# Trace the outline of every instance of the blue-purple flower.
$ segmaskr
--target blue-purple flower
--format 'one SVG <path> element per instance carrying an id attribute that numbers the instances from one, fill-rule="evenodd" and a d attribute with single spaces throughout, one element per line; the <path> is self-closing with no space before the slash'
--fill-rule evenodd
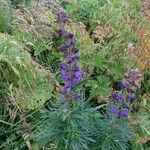
<path id="1" fill-rule="evenodd" d="M 125 102 L 122 106 L 122 108 L 126 109 L 130 109 L 130 105 L 126 103 Z"/>
<path id="2" fill-rule="evenodd" d="M 110 105 L 109 112 L 109 113 L 114 114 L 116 114 L 118 112 L 118 108 L 117 107 L 112 105 L 111 107 Z"/>
<path id="3" fill-rule="evenodd" d="M 129 95 L 131 94 L 127 95 L 126 99 L 129 100 L 135 100 L 136 98 L 136 96 L 134 95 Z"/>
<path id="4" fill-rule="evenodd" d="M 57 17 L 57 22 L 60 23 L 66 23 L 67 22 L 69 18 L 67 14 L 63 11 L 62 10 L 58 12 Z"/>
<path id="5" fill-rule="evenodd" d="M 59 92 L 60 94 L 65 95 L 66 93 L 67 92 L 63 89 L 60 89 Z"/>
<path id="6" fill-rule="evenodd" d="M 112 96 L 117 102 L 119 102 L 123 100 L 124 96 L 122 93 L 113 93 Z"/>
<path id="7" fill-rule="evenodd" d="M 118 115 L 121 117 L 127 117 L 128 116 L 128 112 L 126 110 L 122 109 L 118 111 Z"/>
<path id="8" fill-rule="evenodd" d="M 62 27 L 61 29 L 59 29 L 55 32 L 61 37 L 65 37 L 67 33 L 66 32 Z"/>
<path id="9" fill-rule="evenodd" d="M 115 98 L 114 105 L 112 108 L 112 113 L 113 111 L 114 110 L 115 110 L 116 105 L 118 109 L 118 116 L 123 117 L 127 117 L 128 115 L 128 113 L 131 107 L 130 104 L 132 101 L 136 99 L 136 90 L 138 85 L 139 87 L 141 80 L 141 75 L 137 69 L 128 69 L 126 73 L 125 74 L 125 78 L 123 80 L 119 81 L 116 82 L 117 87 L 119 87 L 119 91 L 115 92 L 113 92 L 112 97 L 114 100 Z"/>
<path id="10" fill-rule="evenodd" d="M 117 81 L 117 86 L 121 88 L 121 89 L 125 89 L 127 87 L 127 83 L 124 79 L 123 81 Z"/>

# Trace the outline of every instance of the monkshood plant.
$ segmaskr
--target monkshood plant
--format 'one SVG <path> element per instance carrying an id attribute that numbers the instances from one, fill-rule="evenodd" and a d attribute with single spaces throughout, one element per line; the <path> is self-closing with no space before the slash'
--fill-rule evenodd
<path id="1" fill-rule="evenodd" d="M 141 79 L 141 75 L 138 70 L 134 69 L 129 69 L 125 74 L 125 76 L 123 80 L 121 81 L 117 81 L 116 84 L 119 90 L 117 91 L 113 91 L 112 96 L 113 100 L 114 98 L 114 103 L 111 105 L 109 109 L 110 113 L 115 114 L 121 117 L 127 117 L 128 115 L 128 113 L 131 108 L 131 104 L 136 98 L 136 91 L 140 84 Z"/>
<path id="2" fill-rule="evenodd" d="M 132 102 L 136 99 L 136 91 L 140 84 L 141 79 L 141 75 L 138 70 L 134 69 L 128 69 L 125 74 L 125 78 L 121 81 L 117 81 L 116 83 L 117 87 L 118 90 L 114 90 L 111 97 L 112 101 L 108 106 L 106 109 L 106 113 L 103 118 L 104 119 L 100 119 L 97 123 L 97 129 L 96 144 L 94 144 L 94 148 L 92 149 L 100 150 L 98 149 L 107 150 L 125 150 L 129 149 L 129 142 L 133 136 L 131 134 L 131 130 L 128 119 L 128 115 L 130 110 L 131 110 L 131 106 Z"/>
<path id="3" fill-rule="evenodd" d="M 65 25 L 68 20 L 68 15 L 64 11 L 60 11 L 57 17 L 57 21 L 61 27 L 57 31 L 59 38 L 61 38 L 64 43 L 63 45 L 59 47 L 59 51 L 63 53 L 63 57 L 62 61 L 59 65 L 60 70 L 60 74 L 62 81 L 62 86 L 59 91 L 60 94 L 59 99 L 55 104 L 50 103 L 49 110 L 43 110 L 45 115 L 42 115 L 43 124 L 41 125 L 40 129 L 36 130 L 33 136 L 36 142 L 40 143 L 40 146 L 47 145 L 48 149 L 53 147 L 50 145 L 55 145 L 57 150 L 81 150 L 88 149 L 89 145 L 94 142 L 93 138 L 96 131 L 95 124 L 94 124 L 96 116 L 98 116 L 101 114 L 95 108 L 91 108 L 89 104 L 84 100 L 79 92 L 74 91 L 73 87 L 77 83 L 82 79 L 84 73 L 82 69 L 78 66 L 77 61 L 79 57 L 78 51 L 79 51 L 76 47 L 76 42 L 74 34 L 65 30 Z"/>
<path id="4" fill-rule="evenodd" d="M 61 98 L 62 103 L 66 102 L 64 101 L 75 99 L 75 100 L 80 99 L 80 97 L 79 93 L 74 93 L 72 90 L 73 86 L 81 80 L 83 76 L 83 70 L 78 66 L 77 61 L 79 57 L 78 51 L 79 51 L 77 47 L 76 46 L 76 41 L 73 33 L 66 31 L 64 27 L 66 22 L 67 22 L 68 17 L 67 14 L 62 11 L 61 10 L 58 14 L 57 22 L 59 23 L 60 27 L 61 28 L 57 30 L 58 35 L 62 38 L 64 39 L 64 44 L 59 47 L 59 49 L 63 54 L 64 59 L 62 61 L 59 65 L 60 69 L 61 78 L 63 82 L 63 86 L 62 89 L 59 90 L 59 93 L 62 95 Z"/>

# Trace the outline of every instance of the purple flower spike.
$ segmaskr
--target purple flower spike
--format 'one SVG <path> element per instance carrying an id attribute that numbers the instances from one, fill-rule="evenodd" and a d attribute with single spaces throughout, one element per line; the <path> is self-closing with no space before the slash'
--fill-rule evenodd
<path id="1" fill-rule="evenodd" d="M 136 87 L 138 87 L 140 85 L 142 77 L 141 79 L 141 75 L 140 72 L 136 69 L 128 69 L 125 75 L 126 80 L 132 85 Z"/>
<path id="2" fill-rule="evenodd" d="M 68 16 L 64 11 L 60 11 L 57 15 L 57 22 L 60 23 L 66 23 L 68 20 Z"/>
<path id="3" fill-rule="evenodd" d="M 65 81 L 69 80 L 69 76 L 66 70 L 61 70 L 61 78 Z"/>
<path id="4" fill-rule="evenodd" d="M 59 50 L 62 52 L 66 52 L 68 48 L 66 45 L 63 45 L 59 47 Z"/>
<path id="5" fill-rule="evenodd" d="M 129 104 L 124 104 L 123 103 L 122 108 L 126 109 L 130 109 L 130 108 Z"/>
<path id="6" fill-rule="evenodd" d="M 67 94 L 65 93 L 67 92 L 63 89 L 58 91 L 60 92 L 59 93 L 63 95 Z"/>
<path id="7" fill-rule="evenodd" d="M 78 82 L 83 76 L 83 74 L 82 69 L 81 71 L 75 72 L 74 76 L 73 80 L 74 78 L 74 81 Z"/>
<path id="8" fill-rule="evenodd" d="M 80 67 L 75 64 L 74 64 L 72 68 L 73 71 L 80 71 L 82 69 Z"/>
<path id="9" fill-rule="evenodd" d="M 66 31 L 62 28 L 63 29 L 59 29 L 56 31 L 57 33 L 60 37 L 64 37 L 66 35 Z"/>
<path id="10" fill-rule="evenodd" d="M 66 84 L 64 86 L 65 89 L 71 89 L 72 85 L 72 83 L 73 82 L 70 81 L 66 82 Z"/>
<path id="11" fill-rule="evenodd" d="M 69 66 L 65 63 L 60 63 L 59 66 L 61 69 L 66 70 L 68 67 Z"/>
<path id="12" fill-rule="evenodd" d="M 126 99 L 129 100 L 135 100 L 136 98 L 136 96 L 134 95 L 129 95 L 131 94 L 127 95 Z"/>
<path id="13" fill-rule="evenodd" d="M 73 93 L 69 91 L 71 91 L 73 86 L 80 81 L 83 76 L 83 72 L 81 68 L 77 65 L 77 61 L 79 57 L 78 50 L 79 52 L 78 48 L 74 47 L 76 46 L 76 42 L 74 34 L 71 32 L 66 31 L 64 27 L 65 27 L 65 24 L 68 20 L 68 16 L 65 12 L 61 11 L 60 11 L 57 16 L 57 20 L 61 27 L 57 32 L 60 37 L 63 38 L 64 43 L 63 45 L 59 47 L 59 49 L 63 54 L 64 59 L 62 61 L 59 65 L 60 71 L 60 76 L 63 81 L 63 90 L 61 90 L 58 92 L 64 96 L 65 94 L 65 98 L 69 97 L 70 93 L 71 94 Z M 80 99 L 80 95 L 77 93 L 76 93 L 71 97 L 74 98 L 76 101 L 76 99 Z"/>
<path id="14" fill-rule="evenodd" d="M 74 34 L 70 32 L 68 34 L 68 38 L 71 38 L 71 40 L 74 36 Z"/>
<path id="15" fill-rule="evenodd" d="M 69 52 L 67 51 L 64 52 L 64 57 L 66 58 L 70 57 L 69 54 Z"/>
<path id="16" fill-rule="evenodd" d="M 121 117 L 127 117 L 128 116 L 128 112 L 123 109 L 121 109 L 120 111 L 119 109 L 118 115 Z"/>
<path id="17" fill-rule="evenodd" d="M 117 86 L 121 88 L 121 89 L 125 89 L 127 87 L 127 83 L 124 79 L 123 81 L 119 81 L 117 82 Z"/>
<path id="18" fill-rule="evenodd" d="M 112 96 L 117 102 L 119 102 L 123 100 L 124 96 L 121 92 L 120 94 L 118 93 L 113 93 Z"/>
<path id="19" fill-rule="evenodd" d="M 77 54 L 75 55 L 73 55 L 70 59 L 69 57 L 68 63 L 72 62 L 76 62 L 79 57 L 79 55 Z"/>
<path id="20" fill-rule="evenodd" d="M 66 45 L 69 47 L 74 46 L 76 42 L 77 41 L 73 38 L 71 38 L 67 40 Z"/>
<path id="21" fill-rule="evenodd" d="M 119 91 L 115 92 L 115 90 L 112 94 L 112 98 L 117 102 L 114 102 L 114 106 L 110 107 L 110 111 L 115 112 L 116 112 L 115 106 L 116 107 L 120 110 L 116 113 L 118 114 L 117 116 L 123 117 L 127 117 L 130 109 L 131 109 L 130 103 L 132 103 L 136 98 L 136 94 L 137 86 L 138 88 L 141 84 L 142 77 L 140 72 L 136 69 L 128 69 L 125 74 L 125 76 L 123 80 L 119 81 L 116 82 L 116 84 L 118 88 Z"/>
<path id="22" fill-rule="evenodd" d="M 79 52 L 79 49 L 75 47 L 75 49 L 74 47 L 72 51 L 74 54 Z"/>
<path id="23" fill-rule="evenodd" d="M 118 111 L 117 107 L 113 106 L 112 105 L 109 109 L 109 112 L 112 114 L 114 114 L 118 112 Z"/>

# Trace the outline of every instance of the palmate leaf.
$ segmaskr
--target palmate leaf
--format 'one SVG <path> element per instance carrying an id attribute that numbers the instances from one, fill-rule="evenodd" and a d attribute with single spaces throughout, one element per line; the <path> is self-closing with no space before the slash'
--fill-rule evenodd
<path id="1" fill-rule="evenodd" d="M 111 91 L 111 83 L 109 79 L 110 78 L 105 77 L 107 76 L 101 75 L 97 77 L 96 80 L 87 80 L 86 86 L 91 88 L 90 93 L 90 98 L 97 97 L 103 98 L 104 96 L 108 95 Z"/>
<path id="2" fill-rule="evenodd" d="M 98 53 L 95 53 L 92 60 L 92 64 L 98 67 L 102 70 L 104 70 L 108 69 L 108 58 L 106 58 L 106 52 L 102 51 L 103 52 L 96 54 Z"/>
<path id="3" fill-rule="evenodd" d="M 111 77 L 115 80 L 118 80 L 122 78 L 125 68 L 127 64 L 127 62 L 125 58 L 126 57 L 120 56 L 119 56 L 120 54 L 115 55 L 114 53 L 114 56 L 112 51 L 110 54 L 110 51 L 105 49 L 99 52 L 95 53 L 92 57 L 92 65 L 96 67 L 98 67 L 99 71 L 105 73 L 107 77 L 109 75 Z M 117 59 L 115 58 L 118 57 Z"/>
<path id="4" fill-rule="evenodd" d="M 113 78 L 115 80 L 119 80 L 123 78 L 124 72 L 126 68 L 126 66 L 127 66 L 129 62 L 127 62 L 126 58 L 122 56 L 121 57 L 118 53 L 118 57 L 117 55 L 114 56 L 112 60 L 109 64 L 109 70 L 110 74 Z"/>

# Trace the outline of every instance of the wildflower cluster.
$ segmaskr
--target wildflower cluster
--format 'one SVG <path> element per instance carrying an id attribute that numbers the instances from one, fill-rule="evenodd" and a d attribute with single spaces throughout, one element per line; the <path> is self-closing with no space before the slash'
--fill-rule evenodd
<path id="1" fill-rule="evenodd" d="M 81 68 L 77 65 L 77 63 L 79 56 L 79 51 L 77 47 L 76 49 L 76 41 L 73 33 L 66 31 L 64 27 L 68 20 L 68 16 L 64 11 L 60 11 L 58 14 L 57 18 L 57 22 L 60 24 L 60 28 L 57 30 L 57 34 L 64 39 L 64 44 L 59 47 L 59 49 L 63 54 L 64 58 L 60 64 L 59 65 L 61 78 L 63 81 L 63 88 L 58 92 L 62 95 L 61 100 L 63 104 L 66 100 L 66 95 L 68 95 L 71 91 L 73 86 L 81 80 L 83 76 L 83 72 Z M 80 99 L 80 97 L 79 93 L 73 93 L 72 96 L 73 99 Z"/>
<path id="2" fill-rule="evenodd" d="M 112 98 L 115 100 L 114 105 L 113 105 L 109 108 L 109 112 L 112 114 L 116 114 L 121 117 L 126 117 L 128 116 L 128 112 L 130 109 L 131 108 L 130 103 L 134 100 L 136 99 L 136 90 L 137 88 L 140 84 L 141 78 L 141 74 L 137 71 L 139 70 L 133 69 L 129 69 L 125 74 L 125 76 L 123 80 L 122 81 L 118 81 L 116 82 L 117 86 L 120 90 L 116 91 L 115 90 L 112 94 Z"/>

